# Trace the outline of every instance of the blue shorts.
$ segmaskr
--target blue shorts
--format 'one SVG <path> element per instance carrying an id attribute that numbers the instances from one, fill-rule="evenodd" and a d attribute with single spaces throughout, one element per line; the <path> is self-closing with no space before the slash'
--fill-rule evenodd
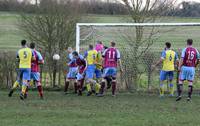
<path id="1" fill-rule="evenodd" d="M 69 71 L 66 76 L 68 80 L 69 79 L 76 79 L 76 75 L 78 71 L 78 67 L 71 67 L 70 66 Z"/>
<path id="2" fill-rule="evenodd" d="M 169 79 L 169 80 L 173 80 L 174 74 L 174 72 L 172 71 L 165 71 L 161 70 L 160 73 L 160 80 L 163 81 Z"/>
<path id="3" fill-rule="evenodd" d="M 106 77 L 110 77 L 110 76 L 114 78 L 116 78 L 117 74 L 117 68 L 113 67 L 107 67 L 109 68 L 105 68 L 103 72 L 103 77 L 105 78 Z"/>
<path id="4" fill-rule="evenodd" d="M 29 68 L 20 68 L 19 71 L 17 78 L 18 81 L 22 80 L 20 79 L 25 80 L 30 80 L 31 76 L 31 69 Z"/>
<path id="5" fill-rule="evenodd" d="M 31 72 L 31 80 L 38 81 L 40 81 L 40 73 L 38 72 Z"/>
<path id="6" fill-rule="evenodd" d="M 88 65 L 86 71 L 85 70 L 86 74 L 86 79 L 93 79 L 94 77 L 96 66 L 97 65 Z"/>
<path id="7" fill-rule="evenodd" d="M 195 68 L 193 67 L 182 66 L 180 75 L 178 76 L 181 78 L 178 78 L 182 81 L 186 80 L 191 81 L 193 81 L 195 76 Z"/>
<path id="8" fill-rule="evenodd" d="M 96 69 L 95 72 L 96 78 L 99 79 L 97 78 L 102 78 L 102 71 L 100 69 Z"/>

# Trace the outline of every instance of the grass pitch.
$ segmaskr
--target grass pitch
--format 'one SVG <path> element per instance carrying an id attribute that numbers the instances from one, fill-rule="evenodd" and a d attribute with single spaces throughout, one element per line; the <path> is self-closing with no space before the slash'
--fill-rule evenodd
<path id="1" fill-rule="evenodd" d="M 168 98 L 160 99 L 157 95 L 137 94 L 121 93 L 114 97 L 109 94 L 104 97 L 99 98 L 94 96 L 89 97 L 85 96 L 79 97 L 73 94 L 64 95 L 60 92 L 45 92 L 45 100 L 40 100 L 37 95 L 37 92 L 29 92 L 29 98 L 23 102 L 18 97 L 19 92 L 16 92 L 12 98 L 8 98 L 6 90 L 0 93 L 0 125 L 3 126 L 70 126 L 135 126 L 198 126 L 200 123 L 199 117 L 200 115 L 200 106 L 199 108 L 200 101 L 199 96 L 194 96 L 191 102 L 186 102 L 185 98 L 179 102 L 175 102 L 175 98 Z"/>

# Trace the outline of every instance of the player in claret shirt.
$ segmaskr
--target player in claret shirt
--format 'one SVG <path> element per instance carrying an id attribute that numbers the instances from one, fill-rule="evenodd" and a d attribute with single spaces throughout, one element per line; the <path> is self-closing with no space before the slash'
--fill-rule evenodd
<path id="1" fill-rule="evenodd" d="M 79 54 L 77 54 L 79 53 L 75 51 L 72 53 L 74 58 L 76 59 L 76 63 L 78 68 L 78 72 L 76 76 L 77 84 L 78 90 L 77 88 L 78 92 L 78 95 L 81 96 L 82 94 L 82 90 L 84 83 L 85 72 L 87 64 L 87 63 L 83 56 Z"/>
<path id="2" fill-rule="evenodd" d="M 179 67 L 178 69 L 180 72 L 179 84 L 177 86 L 178 96 L 176 100 L 177 101 L 181 100 L 182 96 L 181 95 L 183 88 L 183 81 L 186 80 L 187 80 L 189 84 L 188 89 L 188 96 L 187 101 L 190 101 L 191 99 L 191 97 L 193 89 L 193 82 L 195 75 L 195 68 L 199 62 L 200 56 L 200 55 L 197 49 L 193 47 L 192 48 L 193 41 L 192 39 L 188 39 L 187 42 L 187 47 L 182 51 L 181 58 L 179 63 Z"/>
<path id="3" fill-rule="evenodd" d="M 76 77 L 76 76 L 78 69 L 76 62 L 76 61 L 73 57 L 72 52 L 73 54 L 73 50 L 70 46 L 67 51 L 68 51 L 69 54 L 68 55 L 67 60 L 68 58 L 68 62 L 67 64 L 69 67 L 69 71 L 66 76 L 65 85 L 64 91 L 66 95 L 67 93 L 70 81 L 72 81 L 74 84 L 74 91 L 75 89 L 74 93 L 77 93 L 77 82 L 75 81 Z"/>
<path id="4" fill-rule="evenodd" d="M 31 43 L 30 46 L 30 47 L 32 50 L 35 56 L 35 60 L 33 62 L 32 60 L 31 67 L 31 82 L 32 80 L 35 84 L 36 83 L 37 88 L 41 99 L 43 99 L 43 92 L 42 85 L 40 79 L 40 71 L 39 66 L 40 64 L 44 64 L 44 61 L 42 56 L 40 52 L 35 49 L 35 43 Z"/>
<path id="5" fill-rule="evenodd" d="M 119 64 L 121 72 L 123 71 L 121 65 L 120 54 L 119 50 L 115 47 L 116 45 L 116 43 L 115 42 L 111 42 L 111 47 L 105 50 L 102 55 L 104 58 L 104 62 L 103 60 L 104 66 L 103 64 L 104 68 L 103 76 L 104 78 L 111 77 L 112 79 L 112 96 L 115 96 L 116 88 L 116 86 L 117 68 Z M 100 94 L 103 95 L 105 86 L 104 87 L 105 82 L 105 80 L 101 83 L 104 83 L 101 87 Z"/>

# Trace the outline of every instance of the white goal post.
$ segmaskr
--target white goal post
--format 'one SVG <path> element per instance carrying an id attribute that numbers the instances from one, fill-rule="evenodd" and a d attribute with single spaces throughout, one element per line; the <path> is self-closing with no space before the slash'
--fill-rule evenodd
<path id="1" fill-rule="evenodd" d="M 91 26 L 100 27 L 104 26 L 115 27 L 119 27 L 124 26 L 122 27 L 136 26 L 140 26 L 151 27 L 156 26 L 154 27 L 163 26 L 200 26 L 200 23 L 194 23 L 190 22 L 192 23 L 77 23 L 76 26 L 76 51 L 78 51 L 79 53 L 80 49 L 80 27 L 83 26 Z"/>

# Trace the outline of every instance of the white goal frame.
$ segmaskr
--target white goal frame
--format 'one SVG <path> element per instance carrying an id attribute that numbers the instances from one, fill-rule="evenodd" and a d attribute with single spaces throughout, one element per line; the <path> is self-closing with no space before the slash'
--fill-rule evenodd
<path id="1" fill-rule="evenodd" d="M 122 27 L 137 26 L 143 26 L 148 27 L 157 26 L 155 27 L 162 26 L 200 26 L 200 22 L 194 23 L 190 22 L 192 23 L 77 23 L 76 26 L 76 51 L 79 52 L 80 48 L 80 27 L 83 26 L 91 26 L 100 27 L 104 26 L 115 27 L 120 27 L 124 26 Z"/>

